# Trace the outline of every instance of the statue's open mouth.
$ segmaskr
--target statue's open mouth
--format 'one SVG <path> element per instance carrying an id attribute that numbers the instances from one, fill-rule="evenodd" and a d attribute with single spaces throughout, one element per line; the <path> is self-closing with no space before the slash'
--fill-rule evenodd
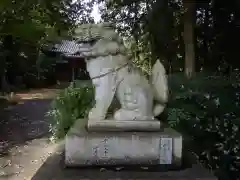
<path id="1" fill-rule="evenodd" d="M 77 56 L 82 57 L 82 52 L 86 52 L 90 51 L 91 47 L 95 44 L 97 40 L 83 41 L 83 42 L 79 40 L 63 40 L 59 43 L 55 44 L 52 46 L 48 46 L 46 47 L 42 50 L 44 53 L 51 52 L 55 54 L 59 54 L 63 56 L 70 57 L 72 56 L 77 57 Z"/>

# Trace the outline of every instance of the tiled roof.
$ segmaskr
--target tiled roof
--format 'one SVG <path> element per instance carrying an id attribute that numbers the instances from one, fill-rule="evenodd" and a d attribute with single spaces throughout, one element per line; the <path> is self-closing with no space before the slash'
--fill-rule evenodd
<path id="1" fill-rule="evenodd" d="M 76 43 L 75 41 L 63 40 L 62 40 L 60 44 L 55 44 L 53 48 L 53 51 L 64 53 L 71 54 L 75 54 L 75 53 L 87 50 L 90 46 L 89 45 L 84 43 L 85 44 L 81 43 Z"/>
<path id="2" fill-rule="evenodd" d="M 60 43 L 56 44 L 51 47 L 48 48 L 47 51 L 60 53 L 64 56 L 69 57 L 81 57 L 81 52 L 88 50 L 89 46 L 90 47 L 89 43 L 77 43 L 76 41 L 72 40 L 62 40 Z"/>

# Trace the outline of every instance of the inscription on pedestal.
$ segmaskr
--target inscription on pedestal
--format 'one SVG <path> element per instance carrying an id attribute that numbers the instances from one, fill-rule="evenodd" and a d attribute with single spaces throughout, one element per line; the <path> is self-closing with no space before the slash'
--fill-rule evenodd
<path id="1" fill-rule="evenodd" d="M 161 138 L 160 141 L 159 145 L 160 145 L 159 151 L 160 150 L 159 156 L 160 164 L 172 164 L 172 154 L 173 156 L 172 149 L 173 151 L 172 146 L 172 138 Z"/>
<path id="2" fill-rule="evenodd" d="M 110 154 L 109 153 L 109 140 L 108 138 L 104 138 L 99 144 L 98 146 L 99 148 L 99 159 L 108 159 Z"/>
<path id="3" fill-rule="evenodd" d="M 92 149 L 92 155 L 94 158 L 97 164 L 98 164 L 99 161 L 104 160 L 107 165 L 108 161 L 109 160 L 110 160 L 113 155 L 112 153 L 113 153 L 111 148 L 110 148 L 113 142 L 113 139 L 111 138 L 104 138 L 103 140 L 99 140 Z"/>
<path id="4" fill-rule="evenodd" d="M 112 157 L 121 156 L 123 156 L 126 162 L 127 160 L 131 161 L 131 158 L 127 156 L 128 152 L 121 151 L 123 145 L 119 142 L 121 144 L 116 145 L 116 142 L 114 138 L 104 138 L 101 140 L 96 140 L 94 144 L 95 144 L 92 148 L 92 156 L 96 162 L 97 165 L 100 161 L 102 161 L 106 164 L 110 163 Z M 172 164 L 173 148 L 172 143 L 172 138 L 160 138 L 159 140 L 158 138 L 159 150 L 159 164 Z M 144 146 L 142 147 L 138 145 L 139 147 L 138 149 L 137 147 L 137 143 L 134 149 L 128 149 L 135 152 L 135 154 L 139 154 L 140 157 L 141 155 L 140 151 L 141 153 L 142 148 L 146 148 Z M 139 142 L 136 140 L 131 143 Z M 120 152 L 115 152 L 119 150 L 120 150 Z"/>

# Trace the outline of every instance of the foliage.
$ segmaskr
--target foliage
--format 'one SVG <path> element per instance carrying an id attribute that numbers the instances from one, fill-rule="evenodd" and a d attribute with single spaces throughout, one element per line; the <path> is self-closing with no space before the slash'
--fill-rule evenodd
<path id="1" fill-rule="evenodd" d="M 89 3 L 78 1 L 73 2 L 66 0 L 47 0 L 39 1 L 31 0 L 33 1 L 26 0 L 14 1 L 2 0 L 0 4 L 1 15 L 0 28 L 0 35 L 11 35 L 14 37 L 19 37 L 32 42 L 35 40 L 41 40 L 42 37 L 50 35 L 46 34 L 48 30 L 53 28 L 57 34 L 59 30 L 61 31 L 68 30 L 69 27 L 75 25 L 76 22 L 87 22 L 92 20 L 89 16 L 91 9 L 92 5 Z"/>
<path id="2" fill-rule="evenodd" d="M 67 0 L 45 0 L 41 1 L 29 0 L 23 0 L 15 1 L 1 0 L 0 5 L 0 12 L 1 16 L 0 25 L 0 54 L 2 62 L 0 70 L 0 82 L 4 76 L 6 82 L 15 85 L 16 77 L 19 76 L 27 80 L 33 80 L 37 71 L 36 62 L 40 50 L 43 45 L 48 42 L 51 41 L 59 40 L 61 36 L 64 36 L 71 32 L 72 28 L 76 26 L 77 23 L 84 23 L 93 21 L 89 15 L 91 14 L 92 4 L 87 2 L 79 1 L 72 2 Z"/>
<path id="3" fill-rule="evenodd" d="M 64 138 L 68 130 L 73 126 L 74 122 L 78 119 L 85 118 L 86 116 L 93 104 L 93 88 L 90 87 L 86 85 L 82 85 L 81 87 L 75 88 L 74 89 L 72 85 L 67 88 L 61 91 L 58 96 L 54 99 L 52 103 L 52 107 L 48 114 L 51 118 L 51 126 L 50 130 L 53 135 L 54 140 L 55 139 L 59 139 Z"/>
<path id="4" fill-rule="evenodd" d="M 193 150 L 199 156 L 199 160 L 207 166 L 215 171 L 217 176 L 223 179 L 236 179 L 237 175 L 239 175 L 240 151 L 240 130 L 239 132 L 240 124 L 240 108 L 239 103 L 240 93 L 240 85 L 237 75 L 235 74 L 231 77 L 217 76 L 211 76 L 204 74 L 200 74 L 195 79 L 189 80 L 185 78 L 182 74 L 178 74 L 170 76 L 170 87 L 172 95 L 168 110 L 168 120 L 170 125 L 190 137 L 193 144 Z"/>
<path id="5" fill-rule="evenodd" d="M 181 36 L 179 39 L 179 32 L 182 30 L 178 28 L 180 23 L 179 18 L 181 15 L 181 2 L 171 1 L 166 0 L 160 1 L 148 1 L 144 0 L 124 1 L 112 0 L 114 1 L 103 1 L 103 5 L 101 9 L 103 21 L 110 21 L 116 23 L 117 30 L 119 31 L 122 36 L 126 37 L 129 44 L 136 60 L 141 62 L 139 63 L 146 67 L 146 63 L 154 64 L 155 59 L 160 59 L 167 66 L 169 66 L 171 59 L 176 59 L 176 54 L 183 54 L 180 50 Z"/>
<path id="6" fill-rule="evenodd" d="M 231 67 L 240 67 L 239 61 L 234 61 L 239 54 L 235 44 L 238 44 L 239 34 L 239 22 L 240 18 L 239 13 L 240 3 L 236 0 L 230 2 L 226 1 L 223 2 L 210 0 L 200 1 L 188 1 L 184 1 L 163 0 L 159 1 L 135 0 L 128 1 L 126 0 L 121 1 L 117 0 L 113 0 L 109 1 L 105 0 L 98 0 L 102 2 L 101 11 L 103 21 L 109 21 L 115 23 L 119 32 L 126 38 L 132 37 L 130 40 L 133 45 L 132 50 L 138 59 L 140 53 L 145 58 L 140 58 L 152 63 L 155 59 L 160 58 L 163 62 L 168 72 L 178 72 L 182 69 L 184 69 L 185 50 L 183 33 L 184 29 L 185 18 L 183 15 L 186 11 L 185 6 L 195 2 L 197 2 L 192 15 L 196 19 L 192 21 L 195 32 L 194 35 L 195 52 L 196 56 L 195 61 L 196 70 L 197 72 L 204 68 L 213 71 L 223 71 L 228 74 L 231 70 Z M 218 70 L 221 66 L 225 66 L 225 70 Z"/>

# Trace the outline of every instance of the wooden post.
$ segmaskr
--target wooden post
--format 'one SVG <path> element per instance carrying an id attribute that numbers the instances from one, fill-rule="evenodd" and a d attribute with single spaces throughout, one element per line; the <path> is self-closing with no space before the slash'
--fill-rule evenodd
<path id="1" fill-rule="evenodd" d="M 73 86 L 75 89 L 75 69 L 76 68 L 72 67 L 72 80 Z"/>

